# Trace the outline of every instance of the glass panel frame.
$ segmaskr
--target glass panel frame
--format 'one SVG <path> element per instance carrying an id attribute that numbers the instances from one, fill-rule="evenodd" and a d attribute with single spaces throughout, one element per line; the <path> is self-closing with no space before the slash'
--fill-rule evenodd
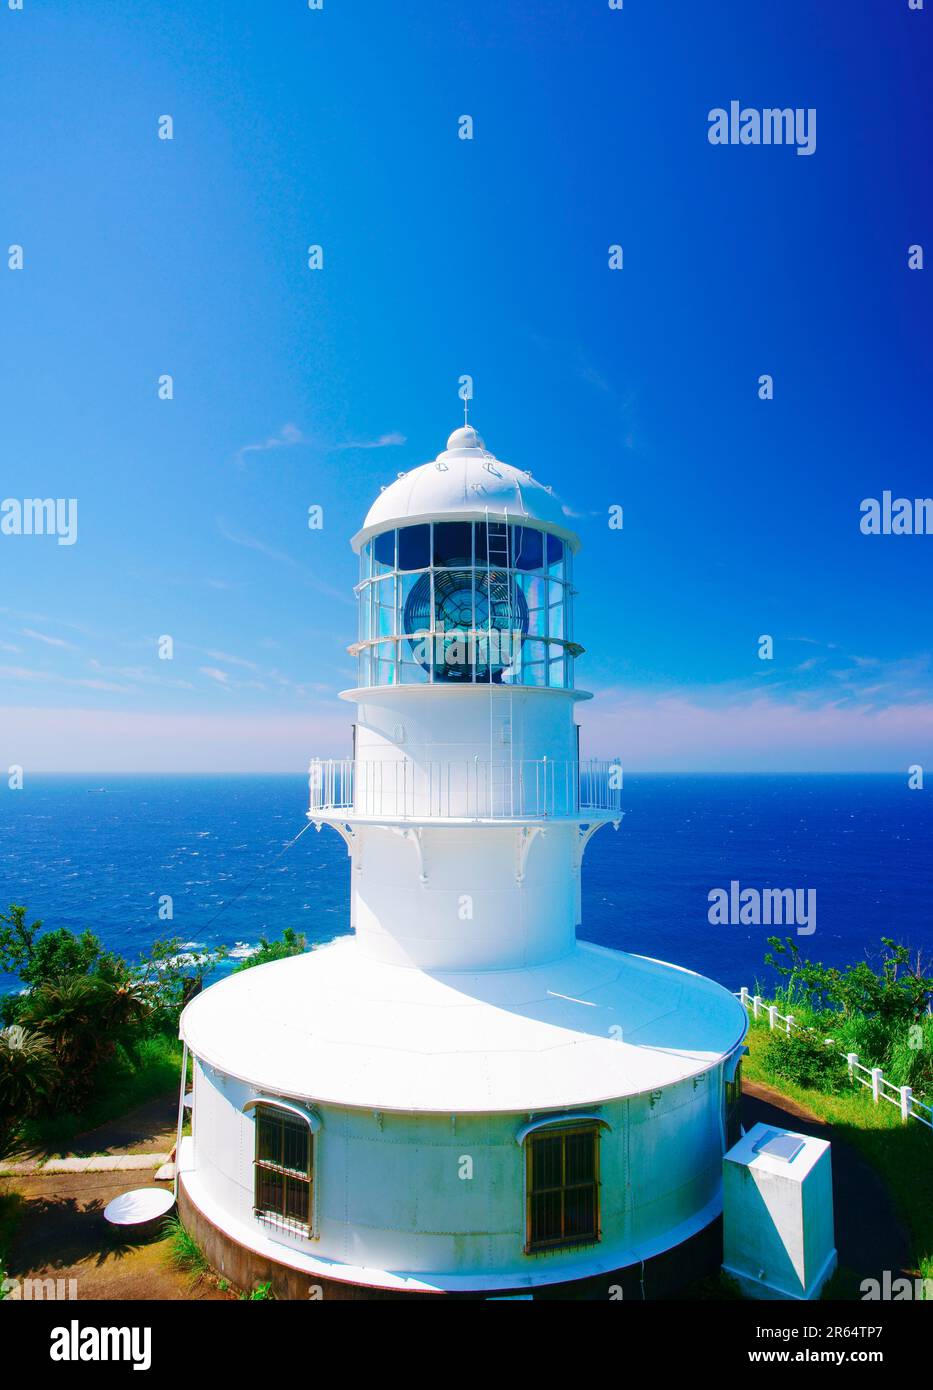
<path id="1" fill-rule="evenodd" d="M 482 683 L 573 689 L 572 618 L 571 549 L 561 538 L 539 526 L 497 517 L 488 522 L 455 520 L 419 523 L 378 533 L 361 547 L 361 583 L 359 587 L 359 687 L 418 683 Z M 447 633 L 463 633 L 463 643 L 440 639 L 438 602 L 451 609 L 450 621 L 444 620 Z M 417 662 L 410 639 L 420 637 L 426 661 Z M 432 565 L 399 569 L 426 554 Z M 513 653 L 510 631 L 520 631 L 520 652 Z M 447 673 L 444 654 L 458 656 Z M 413 601 L 415 616 L 405 616 Z M 452 571 L 459 572 L 451 589 Z M 411 600 L 420 583 L 420 597 Z"/>

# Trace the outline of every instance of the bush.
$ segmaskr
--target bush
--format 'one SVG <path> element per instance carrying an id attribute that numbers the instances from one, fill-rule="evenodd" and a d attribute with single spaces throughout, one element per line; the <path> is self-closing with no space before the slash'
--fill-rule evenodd
<path id="1" fill-rule="evenodd" d="M 307 952 L 307 942 L 304 935 L 296 932 L 293 928 L 285 928 L 280 939 L 271 941 L 261 936 L 258 950 L 236 967 L 232 973 L 237 973 L 253 967 Z"/>
<path id="2" fill-rule="evenodd" d="M 770 1034 L 763 1050 L 762 1063 L 769 1072 L 776 1076 L 808 1088 L 831 1092 L 838 1091 L 848 1084 L 848 1075 L 835 1046 L 827 1046 L 820 1037 L 801 1030 L 796 1030 L 789 1038 L 785 1033 L 776 1031 Z"/>
<path id="3" fill-rule="evenodd" d="M 175 1268 L 188 1273 L 196 1280 L 208 1272 L 209 1266 L 203 1251 L 197 1242 L 187 1231 L 177 1216 L 171 1216 L 165 1222 L 162 1229 L 163 1237 L 169 1240 L 169 1258 Z"/>
<path id="4" fill-rule="evenodd" d="M 881 1067 L 893 1085 L 910 1085 L 920 1099 L 933 1092 L 933 978 L 925 974 L 919 958 L 912 960 L 909 949 L 884 937 L 876 966 L 865 961 L 840 969 L 805 959 L 793 938 L 769 938 L 770 953 L 764 959 L 784 980 L 774 993 L 780 1012 L 793 1015 L 797 1024 L 812 1028 L 821 1037 L 833 1037 L 835 1053 L 856 1053 L 863 1065 Z M 779 1074 L 809 1085 L 824 1085 L 821 1081 L 804 1082 L 801 1073 L 819 1077 L 823 1067 L 812 1048 L 796 1070 L 786 1048 L 776 1043 L 774 1057 L 787 1068 Z M 794 1037 L 803 1048 L 802 1034 L 795 1032 Z"/>

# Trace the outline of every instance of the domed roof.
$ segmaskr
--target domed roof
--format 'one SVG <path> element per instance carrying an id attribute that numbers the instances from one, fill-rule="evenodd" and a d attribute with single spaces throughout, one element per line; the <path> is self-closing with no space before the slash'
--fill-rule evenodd
<path id="1" fill-rule="evenodd" d="M 473 426 L 467 424 L 453 431 L 438 458 L 402 474 L 383 490 L 369 510 L 362 529 L 353 539 L 354 550 L 372 535 L 391 527 L 435 519 L 480 519 L 487 513 L 537 523 L 568 541 L 576 550 L 580 540 L 568 525 L 561 503 L 549 488 L 534 479 L 530 473 L 494 458 Z"/>

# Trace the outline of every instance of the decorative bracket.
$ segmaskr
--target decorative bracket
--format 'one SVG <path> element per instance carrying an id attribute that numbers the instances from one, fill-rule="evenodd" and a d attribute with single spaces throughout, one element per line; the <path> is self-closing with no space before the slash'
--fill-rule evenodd
<path id="1" fill-rule="evenodd" d="M 578 827 L 578 836 L 573 848 L 572 859 L 573 872 L 578 873 L 581 868 L 583 856 L 588 842 L 604 823 L 602 820 L 586 823 L 581 823 Z"/>
<path id="2" fill-rule="evenodd" d="M 411 828 L 392 827 L 394 833 L 404 839 L 408 840 L 414 844 L 417 850 L 419 866 L 419 879 L 422 884 L 429 882 L 425 862 L 423 833 L 424 827 L 418 826 Z"/>
<path id="3" fill-rule="evenodd" d="M 516 850 L 516 869 L 515 876 L 516 882 L 520 884 L 524 881 L 527 858 L 532 843 L 537 835 L 545 835 L 544 827 L 536 826 L 523 826 L 517 831 Z"/>
<path id="4" fill-rule="evenodd" d="M 343 839 L 347 847 L 348 857 L 352 857 L 354 843 L 357 839 L 357 835 L 350 823 L 346 822 L 342 823 L 337 821 L 314 819 L 313 823 L 318 834 L 324 824 L 331 825 Z"/>

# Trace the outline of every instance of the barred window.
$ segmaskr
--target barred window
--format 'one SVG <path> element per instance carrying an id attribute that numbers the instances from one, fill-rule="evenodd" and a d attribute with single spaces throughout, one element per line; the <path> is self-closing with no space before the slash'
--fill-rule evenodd
<path id="1" fill-rule="evenodd" d="M 258 1219 L 271 1226 L 300 1235 L 311 1235 L 313 1222 L 313 1156 L 314 1141 L 310 1124 L 299 1116 L 271 1105 L 257 1105 L 255 1112 L 254 1212 Z"/>
<path id="2" fill-rule="evenodd" d="M 599 1241 L 599 1124 L 576 1124 L 571 1126 L 547 1128 L 529 1134 L 525 1140 L 526 1162 L 526 1253 Z"/>

